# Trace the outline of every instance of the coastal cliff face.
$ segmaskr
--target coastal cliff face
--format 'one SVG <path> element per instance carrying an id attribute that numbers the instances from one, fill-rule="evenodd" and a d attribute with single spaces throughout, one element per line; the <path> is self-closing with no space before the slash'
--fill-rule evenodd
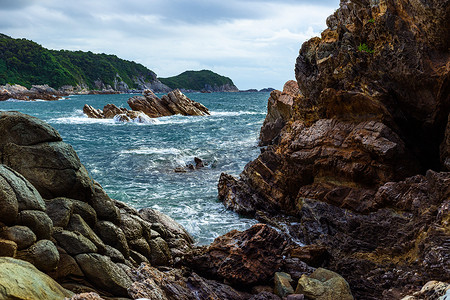
<path id="1" fill-rule="evenodd" d="M 289 81 L 283 91 L 273 91 L 269 99 L 268 114 L 261 130 L 260 145 L 267 145 L 257 159 L 247 165 L 238 180 L 223 173 L 219 183 L 219 197 L 228 208 L 276 224 L 287 223 L 286 230 L 291 236 L 309 244 L 325 245 L 332 258 L 323 264 L 347 279 L 356 298 L 367 299 L 395 299 L 405 290 L 417 288 L 432 279 L 445 281 L 450 279 L 450 234 L 448 222 L 450 194 L 449 142 L 450 58 L 449 50 L 450 22 L 450 1 L 364 1 L 341 1 L 340 8 L 327 19 L 327 28 L 319 38 L 313 38 L 302 45 L 295 67 L 298 89 Z M 291 222 L 285 216 L 289 216 L 295 221 Z"/>

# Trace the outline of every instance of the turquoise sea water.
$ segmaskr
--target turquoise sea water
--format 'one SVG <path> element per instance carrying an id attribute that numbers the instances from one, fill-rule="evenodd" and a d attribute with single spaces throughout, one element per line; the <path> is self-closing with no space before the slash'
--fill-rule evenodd
<path id="1" fill-rule="evenodd" d="M 81 111 L 85 103 L 101 109 L 107 102 L 128 108 L 126 101 L 133 95 L 83 95 L 71 96 L 67 99 L 51 102 L 42 101 L 30 102 L 9 100 L 0 103 L 0 110 L 16 110 L 45 120 L 59 131 L 64 140 L 72 145 L 93 178 L 101 184 L 112 198 L 123 201 L 137 208 L 152 207 L 164 212 L 182 224 L 194 237 L 199 244 L 208 244 L 216 237 L 233 229 L 244 230 L 256 222 L 250 219 L 245 219 L 230 211 L 225 210 L 223 206 L 217 199 L 217 182 L 222 171 L 237 176 L 248 162 L 256 158 L 259 153 L 257 142 L 260 128 L 265 117 L 269 93 L 217 93 L 207 94 L 193 93 L 186 96 L 203 104 L 210 109 L 212 115 L 203 117 L 175 116 L 153 119 L 147 123 L 122 123 L 111 120 L 88 119 Z M 174 173 L 174 169 L 193 162 L 194 157 L 200 157 L 208 166 L 202 169 L 183 173 Z"/>

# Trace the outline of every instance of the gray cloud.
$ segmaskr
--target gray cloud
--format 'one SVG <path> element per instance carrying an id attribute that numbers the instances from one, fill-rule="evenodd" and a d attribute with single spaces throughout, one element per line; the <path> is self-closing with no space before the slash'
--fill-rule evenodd
<path id="1" fill-rule="evenodd" d="M 14 1 L 8 0 L 0 0 L 0 8 L 3 10 L 13 10 L 22 9 L 33 4 L 33 1 L 31 0 L 12 0 Z"/>
<path id="2" fill-rule="evenodd" d="M 145 65 L 162 77 L 176 75 L 187 69 L 210 69 L 232 78 L 239 88 L 261 88 L 269 85 L 280 89 L 285 81 L 293 78 L 293 71 L 295 60 L 302 42 L 324 29 L 326 17 L 338 7 L 339 0 L 326 1 L 280 0 L 276 1 L 262 0 L 191 0 L 137 0 L 119 1 L 93 0 L 65 1 L 51 0 L 33 1 L 15 0 L 7 3 L 9 8 L 0 10 L 0 32 L 15 37 L 24 37 L 35 41 L 47 48 L 91 51 L 115 54 L 122 58 L 139 62 Z M 6 1 L 0 0 L 3 5 Z"/>

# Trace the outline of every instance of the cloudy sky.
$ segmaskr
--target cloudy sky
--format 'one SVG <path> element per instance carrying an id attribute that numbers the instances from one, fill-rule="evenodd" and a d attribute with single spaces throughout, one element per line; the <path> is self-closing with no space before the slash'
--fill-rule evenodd
<path id="1" fill-rule="evenodd" d="M 231 78 L 240 89 L 271 87 L 281 89 L 285 81 L 294 78 L 294 66 L 301 44 L 310 37 L 317 36 L 326 26 L 325 19 L 338 8 L 339 0 L 155 0 L 79 0 L 75 1 L 53 0 L 0 0 L 0 32 L 16 38 L 27 38 L 51 49 L 83 50 L 98 53 L 114 54 L 124 59 L 131 60 L 141 63 L 157 73 L 159 77 L 174 76 L 186 70 L 208 69 Z"/>

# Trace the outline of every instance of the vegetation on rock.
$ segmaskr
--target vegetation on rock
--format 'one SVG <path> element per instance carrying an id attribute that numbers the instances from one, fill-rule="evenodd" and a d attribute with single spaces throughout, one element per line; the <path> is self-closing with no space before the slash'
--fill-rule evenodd
<path id="1" fill-rule="evenodd" d="M 158 78 L 161 82 L 173 89 L 180 89 L 200 91 L 238 91 L 232 80 L 228 77 L 222 76 L 209 70 L 203 70 L 199 71 L 186 71 L 176 76 L 165 78 Z"/>

